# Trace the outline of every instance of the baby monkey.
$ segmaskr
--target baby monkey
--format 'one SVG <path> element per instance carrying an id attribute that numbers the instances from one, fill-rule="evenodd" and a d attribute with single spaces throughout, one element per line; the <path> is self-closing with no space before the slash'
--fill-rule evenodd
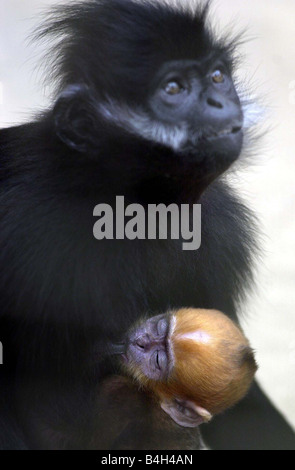
<path id="1" fill-rule="evenodd" d="M 152 393 L 164 411 L 179 425 L 185 427 L 196 427 L 202 423 L 210 421 L 213 415 L 221 412 L 235 404 L 245 396 L 251 384 L 257 368 L 253 352 L 248 341 L 240 329 L 226 316 L 220 312 L 215 310 L 185 308 L 147 319 L 134 326 L 127 334 L 123 345 L 113 345 L 112 352 L 121 355 L 123 360 L 123 366 L 128 375 L 135 380 L 142 389 Z"/>

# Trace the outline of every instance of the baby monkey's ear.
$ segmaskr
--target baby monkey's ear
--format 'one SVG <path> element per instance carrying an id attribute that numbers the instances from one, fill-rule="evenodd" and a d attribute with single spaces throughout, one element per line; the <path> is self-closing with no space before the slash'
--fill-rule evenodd
<path id="1" fill-rule="evenodd" d="M 186 400 L 180 399 L 172 398 L 162 400 L 161 404 L 161 408 L 179 425 L 185 427 L 189 427 L 194 428 L 205 422 L 209 422 L 211 420 L 212 416 L 207 410 L 201 407 L 197 406 L 194 402 Z"/>

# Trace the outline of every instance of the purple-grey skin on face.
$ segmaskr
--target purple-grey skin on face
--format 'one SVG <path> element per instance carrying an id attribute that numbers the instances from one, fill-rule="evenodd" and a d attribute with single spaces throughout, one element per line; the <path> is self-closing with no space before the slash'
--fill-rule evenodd
<path id="1" fill-rule="evenodd" d="M 149 319 L 136 326 L 128 335 L 126 342 L 126 347 L 124 356 L 124 360 L 131 366 L 133 365 L 141 370 L 144 375 L 149 378 L 155 380 L 166 380 L 173 366 L 173 353 L 171 345 L 170 337 L 171 315 L 163 314 Z"/>

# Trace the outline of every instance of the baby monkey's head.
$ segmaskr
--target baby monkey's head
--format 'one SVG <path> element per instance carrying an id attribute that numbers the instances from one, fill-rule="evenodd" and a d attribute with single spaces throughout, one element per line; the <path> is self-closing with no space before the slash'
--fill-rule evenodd
<path id="1" fill-rule="evenodd" d="M 143 387 L 153 392 L 160 402 L 163 409 L 180 425 L 187 427 L 195 427 L 205 421 L 209 421 L 214 414 L 219 413 L 241 400 L 249 389 L 257 368 L 253 352 L 248 341 L 240 329 L 226 316 L 219 311 L 200 309 L 182 309 L 147 319 L 139 323 L 127 334 L 125 346 L 124 363 L 127 370 L 139 383 Z"/>

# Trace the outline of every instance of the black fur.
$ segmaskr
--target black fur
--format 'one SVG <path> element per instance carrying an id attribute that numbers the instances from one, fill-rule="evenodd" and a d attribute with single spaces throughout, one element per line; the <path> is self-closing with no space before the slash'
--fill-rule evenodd
<path id="1" fill-rule="evenodd" d="M 75 83 L 84 83 L 95 86 L 97 93 L 120 99 L 123 97 L 141 104 L 146 97 L 150 85 L 162 64 L 173 60 L 225 55 L 230 63 L 233 59 L 234 43 L 230 40 L 226 43 L 213 37 L 206 22 L 209 1 L 202 7 L 196 7 L 194 12 L 190 12 L 179 1 L 177 9 L 169 5 L 169 2 L 146 1 L 134 2 L 118 0 L 97 0 L 84 2 L 83 6 L 77 1 L 53 9 L 52 13 L 37 32 L 37 37 L 53 40 L 55 45 L 48 55 L 48 72 L 55 81 L 60 92 L 68 85 Z"/>
<path id="2" fill-rule="evenodd" d="M 86 448 L 96 419 L 94 408 L 96 391 L 102 377 L 115 371 L 113 364 L 93 367 L 89 359 L 98 340 L 116 340 L 143 312 L 152 314 L 184 306 L 219 309 L 235 319 L 239 303 L 252 281 L 252 258 L 256 251 L 255 226 L 252 215 L 223 179 L 204 178 L 208 174 L 220 175 L 215 159 L 196 161 L 189 155 L 180 155 L 165 147 L 143 139 L 103 119 L 98 110 L 98 103 L 108 96 L 130 104 L 144 102 L 149 84 L 160 65 L 168 60 L 206 57 L 221 54 L 231 66 L 233 47 L 213 40 L 205 25 L 206 8 L 193 14 L 151 2 L 134 3 L 129 0 L 104 0 L 71 4 L 54 10 L 54 18 L 40 35 L 60 38 L 52 69 L 59 93 L 74 85 L 78 88 L 77 100 L 69 106 L 62 100 L 32 123 L 0 131 L 0 337 L 4 350 L 4 365 L 0 367 L 0 447 L 5 448 Z M 181 241 L 96 241 L 93 236 L 93 208 L 100 202 L 114 204 L 115 195 L 124 195 L 127 202 L 177 202 L 202 202 L 202 247 L 196 252 L 182 252 Z M 223 422 L 220 437 L 213 423 L 205 428 L 209 444 L 211 436 L 215 446 L 257 448 L 256 434 L 263 435 L 259 447 L 291 448 L 294 444 L 292 431 L 257 389 L 248 399 L 249 407 L 239 420 L 240 406 L 232 410 L 234 424 Z M 165 177 L 168 168 L 173 178 Z"/>

